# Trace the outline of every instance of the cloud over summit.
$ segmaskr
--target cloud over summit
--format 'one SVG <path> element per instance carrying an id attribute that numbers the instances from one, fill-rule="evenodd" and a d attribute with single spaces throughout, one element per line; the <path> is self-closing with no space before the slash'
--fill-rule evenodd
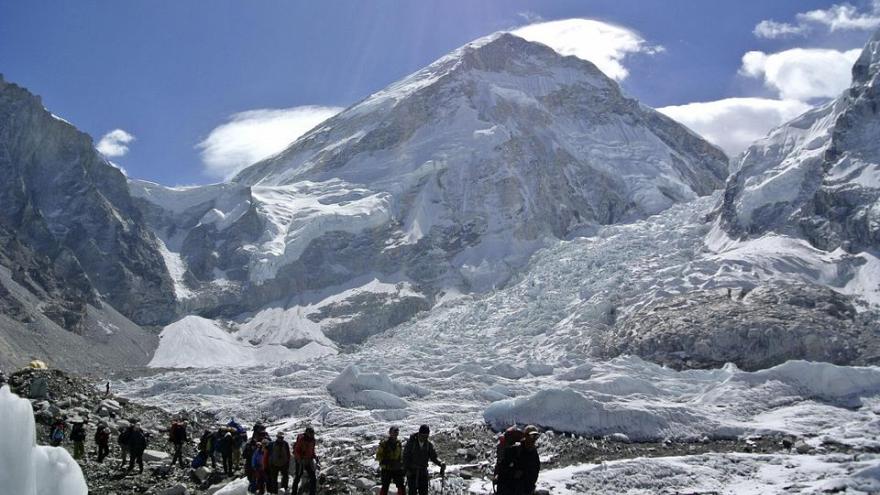
<path id="1" fill-rule="evenodd" d="M 343 108 L 318 106 L 302 106 L 282 109 L 260 109 L 241 112 L 231 115 L 227 122 L 213 129 L 205 139 L 197 145 L 207 175 L 218 178 L 230 178 L 243 168 L 282 151 L 299 137 L 327 119 L 338 113 Z"/>
<path id="2" fill-rule="evenodd" d="M 654 54 L 665 50 L 660 46 L 652 46 L 638 33 L 628 28 L 590 19 L 567 19 L 527 25 L 510 32 L 514 35 L 549 46 L 562 55 L 571 55 L 592 62 L 605 74 L 618 81 L 625 79 L 629 73 L 623 62 L 628 55 L 637 53 Z"/>

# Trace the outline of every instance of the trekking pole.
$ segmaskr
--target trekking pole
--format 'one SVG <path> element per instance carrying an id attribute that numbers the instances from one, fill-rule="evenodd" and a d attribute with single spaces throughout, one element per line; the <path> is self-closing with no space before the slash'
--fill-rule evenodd
<path id="1" fill-rule="evenodd" d="M 440 495 L 444 495 L 445 489 L 445 468 L 447 467 L 444 465 L 446 464 L 442 465 L 440 470 L 441 482 L 441 490 Z"/>

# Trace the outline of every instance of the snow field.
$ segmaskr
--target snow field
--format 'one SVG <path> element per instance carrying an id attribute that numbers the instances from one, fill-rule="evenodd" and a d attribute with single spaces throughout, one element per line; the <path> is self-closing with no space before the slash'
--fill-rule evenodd
<path id="1" fill-rule="evenodd" d="M 437 430 L 488 421 L 498 428 L 510 423 L 536 423 L 544 427 L 590 435 L 624 434 L 633 439 L 692 439 L 778 433 L 808 437 L 811 446 L 819 449 L 825 440 L 863 448 L 880 448 L 880 370 L 791 361 L 770 370 L 749 373 L 730 365 L 720 369 L 675 371 L 630 356 L 595 362 L 588 359 L 591 335 L 602 330 L 612 311 L 623 316 L 643 301 L 702 288 L 737 284 L 761 272 L 745 270 L 740 262 L 728 264 L 705 251 L 703 240 L 711 226 L 699 221 L 717 198 L 702 198 L 637 223 L 604 227 L 592 237 L 562 241 L 535 253 L 526 271 L 504 288 L 482 296 L 461 296 L 371 339 L 354 351 L 302 362 L 232 369 L 214 368 L 171 371 L 121 384 L 124 393 L 174 410 L 197 407 L 251 420 L 271 414 L 274 428 L 293 431 L 311 422 L 322 434 L 346 438 L 362 434 L 380 435 L 394 422 L 407 432 L 426 422 Z M 688 479 L 708 478 L 711 486 L 735 486 L 740 459 L 719 454 L 711 458 L 717 473 L 699 466 L 702 458 L 671 461 L 663 469 L 676 469 L 684 474 L 658 479 L 650 488 L 621 488 L 618 493 L 652 493 L 670 485 L 688 487 Z M 796 478 L 813 482 L 826 475 L 804 467 Z M 410 394 L 400 388 L 413 386 L 426 393 Z M 841 462 L 842 477 L 853 463 Z M 728 278 L 715 282 L 715 273 L 726 273 Z M 206 393 L 218 389 L 228 391 L 222 396 Z M 575 473 L 559 475 L 574 483 Z"/>
<path id="2" fill-rule="evenodd" d="M 574 466 L 542 472 L 538 486 L 550 489 L 554 495 L 587 495 L 612 493 L 624 495 L 639 495 L 651 493 L 714 493 L 748 495 L 846 493 L 851 495 L 876 493 L 880 488 L 880 457 L 864 454 L 854 461 L 851 456 L 837 455 L 803 456 L 787 455 L 705 454 L 693 456 L 654 458 L 642 458 Z"/>

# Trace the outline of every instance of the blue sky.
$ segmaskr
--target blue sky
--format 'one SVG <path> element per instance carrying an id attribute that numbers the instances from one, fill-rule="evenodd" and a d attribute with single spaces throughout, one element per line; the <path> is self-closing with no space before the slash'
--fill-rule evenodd
<path id="1" fill-rule="evenodd" d="M 114 130 L 99 148 L 132 176 L 171 185 L 213 182 L 234 171 L 244 161 L 264 155 L 339 108 L 350 105 L 467 42 L 493 32 L 564 19 L 592 19 L 601 22 L 576 24 L 564 37 L 556 23 L 532 31 L 542 42 L 585 58 L 600 57 L 626 72 L 616 76 L 626 92 L 651 106 L 659 107 L 734 152 L 767 127 L 839 92 L 848 79 L 849 61 L 880 22 L 880 2 L 861 1 L 848 4 L 807 0 L 742 1 L 732 2 L 686 0 L 542 1 L 505 0 L 258 2 L 234 1 L 34 1 L 0 0 L 0 74 L 42 96 L 46 108 L 99 139 Z"/>

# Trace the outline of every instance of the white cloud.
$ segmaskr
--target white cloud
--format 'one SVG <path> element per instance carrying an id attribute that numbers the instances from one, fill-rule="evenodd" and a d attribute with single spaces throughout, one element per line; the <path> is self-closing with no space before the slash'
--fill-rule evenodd
<path id="1" fill-rule="evenodd" d="M 759 98 L 729 98 L 716 101 L 692 103 L 678 106 L 670 106 L 657 109 L 671 118 L 685 125 L 711 142 L 719 146 L 731 157 L 736 155 L 748 147 L 751 143 L 767 134 L 769 130 L 782 124 L 810 109 L 808 104 L 795 100 L 779 100 Z"/>
<path id="2" fill-rule="evenodd" d="M 654 54 L 663 51 L 663 47 L 650 45 L 635 31 L 608 23 L 587 19 L 568 19 L 528 25 L 511 32 L 529 41 L 535 41 L 549 46 L 562 55 L 572 55 L 594 63 L 600 70 L 613 79 L 620 81 L 627 77 L 628 71 L 622 62 L 629 54 L 640 53 Z"/>
<path id="3" fill-rule="evenodd" d="M 843 52 L 830 49 L 812 49 L 797 48 L 770 54 L 759 51 L 747 52 L 742 58 L 741 74 L 763 80 L 764 86 L 776 90 L 782 99 L 792 99 L 807 101 L 816 98 L 828 98 L 837 96 L 851 83 L 851 69 L 862 50 L 856 49 Z"/>
<path id="4" fill-rule="evenodd" d="M 782 38 L 804 34 L 810 29 L 805 25 L 796 25 L 768 20 L 763 20 L 756 25 L 753 31 L 754 35 L 759 38 L 771 39 Z"/>
<path id="5" fill-rule="evenodd" d="M 99 141 L 95 148 L 105 157 L 121 157 L 128 153 L 129 149 L 128 144 L 135 140 L 135 137 L 129 133 L 121 129 L 116 129 L 105 134 Z"/>
<path id="6" fill-rule="evenodd" d="M 861 11 L 856 7 L 846 3 L 833 5 L 827 9 L 819 9 L 797 14 L 795 24 L 767 20 L 761 21 L 754 29 L 754 35 L 760 38 L 774 39 L 807 34 L 817 27 L 822 27 L 831 32 L 846 30 L 872 30 L 880 26 L 880 0 L 874 0 L 869 10 Z"/>
<path id="7" fill-rule="evenodd" d="M 237 113 L 230 116 L 229 121 L 213 129 L 205 139 L 197 145 L 207 173 L 213 177 L 228 178 L 247 166 L 282 151 L 299 137 L 325 120 L 338 113 L 343 108 L 315 106 L 303 106 L 284 109 L 260 109 Z"/>
<path id="8" fill-rule="evenodd" d="M 802 24 L 810 23 L 814 23 L 826 26 L 832 32 L 840 30 L 870 30 L 880 27 L 880 2 L 875 1 L 872 5 L 871 13 L 861 12 L 854 6 L 847 4 L 834 5 L 828 9 L 822 10 L 815 10 L 796 15 L 798 20 Z"/>

